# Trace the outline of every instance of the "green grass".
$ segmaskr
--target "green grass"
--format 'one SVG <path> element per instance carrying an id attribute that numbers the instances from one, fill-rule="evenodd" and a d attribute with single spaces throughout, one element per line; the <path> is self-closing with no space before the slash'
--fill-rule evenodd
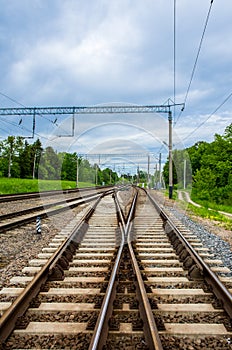
<path id="1" fill-rule="evenodd" d="M 190 215 L 193 214 L 200 217 L 212 220 L 217 222 L 217 225 L 222 227 L 228 230 L 232 230 L 232 219 L 228 218 L 221 214 L 217 211 L 208 209 L 209 208 L 201 207 L 197 207 L 189 203 L 188 206 L 187 211 Z"/>
<path id="2" fill-rule="evenodd" d="M 193 201 L 197 203 L 206 208 L 210 208 L 215 210 L 218 211 L 223 211 L 228 213 L 232 213 L 232 206 L 219 204 L 215 203 L 216 202 L 211 202 L 200 200 L 196 197 L 195 196 L 191 196 Z"/>
<path id="3" fill-rule="evenodd" d="M 49 180 L 40 180 L 12 178 L 0 178 L 0 194 L 8 194 L 17 193 L 45 191 L 50 190 L 70 189 L 76 187 L 76 185 L 75 181 L 71 181 Z M 86 182 L 79 182 L 79 188 L 94 186 L 96 185 Z"/>
<path id="4" fill-rule="evenodd" d="M 212 220 L 218 223 L 216 224 L 228 230 L 232 230 L 232 219 L 231 219 L 220 213 L 217 211 L 223 211 L 228 213 L 232 213 L 232 207 L 228 206 L 218 205 L 214 203 L 210 203 L 197 200 L 198 199 L 194 197 L 192 200 L 197 203 L 203 206 L 201 207 L 197 207 L 189 203 L 188 203 L 187 207 L 187 211 L 190 216 L 193 215 Z M 180 201 L 178 201 L 180 206 L 183 208 L 181 209 L 186 209 L 186 202 Z M 176 200 L 177 198 L 177 192 L 174 188 L 173 193 L 173 199 Z M 164 192 L 164 196 L 168 197 L 169 193 L 167 188 Z"/>
<path id="5" fill-rule="evenodd" d="M 179 199 L 178 198 L 177 190 L 173 189 L 172 195 L 172 199 L 175 200 Z M 164 190 L 164 193 L 165 197 L 169 197 L 169 189 L 168 188 Z"/>

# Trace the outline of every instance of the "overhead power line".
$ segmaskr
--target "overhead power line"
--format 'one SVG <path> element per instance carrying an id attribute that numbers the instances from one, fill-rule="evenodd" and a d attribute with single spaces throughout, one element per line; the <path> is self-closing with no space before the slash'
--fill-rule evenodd
<path id="1" fill-rule="evenodd" d="M 39 116 L 45 119 L 51 123 L 57 126 L 61 130 L 65 132 L 66 132 L 66 130 L 60 127 L 58 123 L 57 122 L 57 118 L 54 119 L 56 120 L 52 120 L 45 116 L 40 113 L 37 113 Z M 1 92 L 0 91 L 0 95 L 1 95 L 6 98 L 24 108 L 28 108 L 25 105 L 16 100 L 5 94 Z M 15 124 L 16 128 L 18 125 L 18 127 L 22 129 L 29 130 L 22 126 L 20 127 L 20 126 L 22 123 L 22 118 L 21 118 L 18 124 L 19 125 Z M 33 135 L 35 134 L 40 137 L 48 140 L 49 138 L 40 135 L 34 131 L 33 130 Z M 30 137 L 28 138 L 34 138 L 32 137 L 34 136 Z"/>
<path id="2" fill-rule="evenodd" d="M 1 118 L 1 122 L 2 121 L 7 124 L 9 124 L 13 126 L 21 129 L 25 131 L 31 132 L 31 130 L 21 125 L 19 125 L 19 124 L 8 120 L 4 118 Z M 34 134 L 41 138 L 48 140 L 49 140 L 49 138 L 45 136 L 43 136 L 35 132 L 34 133 Z M 31 137 L 25 136 L 21 136 L 24 138 L 33 138 L 30 136 Z M 9 130 L 6 132 L 9 133 Z"/>
<path id="3" fill-rule="evenodd" d="M 232 91 L 221 104 L 208 116 L 206 120 L 205 120 L 201 123 L 187 136 L 181 141 L 183 141 L 190 137 L 193 134 L 202 126 L 220 109 L 232 96 Z"/>
<path id="4" fill-rule="evenodd" d="M 197 54 L 194 64 L 190 79 L 190 80 L 185 97 L 184 102 L 185 104 L 187 100 L 187 99 L 190 89 L 194 75 L 196 68 L 199 57 L 200 52 L 202 47 L 202 45 L 206 30 L 208 24 L 209 18 L 211 12 L 213 1 L 214 0 L 211 0 L 210 6 L 208 12 L 205 24 L 201 38 Z"/>
<path id="5" fill-rule="evenodd" d="M 213 3 L 214 0 L 211 0 L 210 3 L 210 5 L 206 19 L 203 31 L 200 42 L 196 57 L 191 75 L 187 90 L 185 96 L 184 101 L 184 105 L 185 107 L 186 103 L 189 93 L 190 89 L 193 79 L 196 69 L 197 64 L 202 46 L 202 45 L 206 30 L 208 24 L 211 11 Z M 177 117 L 176 124 L 181 115 L 184 110 L 183 108 Z"/>
<path id="6" fill-rule="evenodd" d="M 0 95 L 1 95 L 6 98 L 22 107 L 26 108 L 27 107 L 23 104 L 14 99 L 7 95 L 1 92 L 0 91 Z M 55 121 L 53 121 L 50 119 L 46 117 L 41 114 L 40 115 L 41 117 L 47 120 L 53 124 L 56 124 L 54 125 L 59 126 L 56 122 L 57 120 L 56 118 Z"/>
<path id="7" fill-rule="evenodd" d="M 176 0 L 174 0 L 173 19 L 173 54 L 173 93 L 174 105 L 176 101 Z M 175 120 L 175 105 L 174 107 L 174 122 Z"/>
<path id="8" fill-rule="evenodd" d="M 25 106 L 16 100 L 5 94 L 1 92 L 0 91 L 0 95 L 1 95 L 6 98 L 19 105 L 23 107 L 25 107 Z"/>

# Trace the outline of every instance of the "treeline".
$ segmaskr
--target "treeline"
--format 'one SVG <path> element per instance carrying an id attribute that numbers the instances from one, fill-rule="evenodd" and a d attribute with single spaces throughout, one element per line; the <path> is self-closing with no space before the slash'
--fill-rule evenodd
<path id="1" fill-rule="evenodd" d="M 215 134 L 214 141 L 210 143 L 201 141 L 184 150 L 173 150 L 173 182 L 183 189 L 184 182 L 187 185 L 192 182 L 192 195 L 202 201 L 212 201 L 218 204 L 231 205 L 232 203 L 232 122 L 225 130 L 224 135 Z M 164 171 L 163 171 L 166 184 L 168 184 L 168 173 L 169 163 L 167 162 L 164 167 Z"/>
<path id="2" fill-rule="evenodd" d="M 108 184 L 116 183 L 119 179 L 117 173 L 108 168 L 101 170 L 98 164 L 91 165 L 88 160 L 78 156 L 77 153 L 55 152 L 52 147 L 43 148 L 39 138 L 33 144 L 29 144 L 28 141 L 21 137 L 9 136 L 7 139 L 0 142 L 0 177 L 28 178 L 56 180 L 58 179 L 73 181 L 88 182 L 99 185 L 103 183 Z M 185 188 L 192 185 L 192 196 L 203 201 L 213 201 L 219 204 L 231 205 L 232 201 L 232 122 L 225 130 L 223 135 L 216 134 L 213 142 L 209 143 L 202 141 L 197 142 L 192 146 L 183 150 L 173 150 L 173 184 L 180 188 Z M 147 179 L 147 173 L 141 171 L 134 177 L 128 174 L 120 174 L 123 179 L 133 182 L 146 183 Z M 166 184 L 168 185 L 169 179 L 169 162 L 167 161 L 163 170 L 163 176 Z M 151 176 L 150 179 L 152 187 L 158 180 Z"/>
<path id="3" fill-rule="evenodd" d="M 117 173 L 108 168 L 101 170 L 98 164 L 91 165 L 88 160 L 78 156 L 77 153 L 55 152 L 53 148 L 49 146 L 44 149 L 39 139 L 36 140 L 33 144 L 29 144 L 24 138 L 20 137 L 9 136 L 6 140 L 0 142 L 0 177 L 28 178 L 26 179 L 34 178 L 54 180 L 66 180 L 73 181 L 88 182 L 99 185 L 106 184 L 112 184 L 118 181 L 118 177 Z"/>

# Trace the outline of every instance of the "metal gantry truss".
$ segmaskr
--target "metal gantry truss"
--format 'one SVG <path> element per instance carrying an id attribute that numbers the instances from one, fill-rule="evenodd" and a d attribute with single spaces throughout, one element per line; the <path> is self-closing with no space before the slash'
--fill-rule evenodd
<path id="1" fill-rule="evenodd" d="M 0 108 L 0 116 L 18 115 L 22 116 L 27 115 L 55 115 L 78 114 L 98 114 L 135 113 L 169 113 L 171 110 L 171 108 L 178 105 L 183 106 L 183 104 L 169 104 L 165 105 L 132 105 L 124 106 L 126 105 L 96 106 L 56 107 L 31 107 L 9 108 Z"/>

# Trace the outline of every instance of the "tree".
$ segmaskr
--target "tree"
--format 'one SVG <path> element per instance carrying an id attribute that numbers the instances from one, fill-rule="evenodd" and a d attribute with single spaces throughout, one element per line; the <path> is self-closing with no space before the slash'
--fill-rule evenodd
<path id="1" fill-rule="evenodd" d="M 48 179 L 53 180 L 62 178 L 61 177 L 61 167 L 62 163 L 60 159 L 53 149 L 53 148 L 49 146 L 45 150 L 41 157 L 39 167 L 39 178 L 42 179 Z"/>
<path id="2" fill-rule="evenodd" d="M 181 186 L 183 182 L 183 159 L 186 159 L 186 155 L 189 155 L 190 162 L 187 161 L 187 178 L 190 179 L 191 174 L 190 167 L 192 167 L 193 182 L 192 191 L 194 197 L 202 200 L 213 201 L 217 203 L 226 204 L 230 203 L 231 198 L 232 158 L 232 122 L 225 130 L 224 134 L 222 135 L 215 134 L 213 142 L 209 143 L 201 141 L 183 151 L 177 150 L 173 150 L 173 176 L 174 184 L 178 183 Z M 168 162 L 166 162 L 163 171 L 165 182 L 168 183 Z"/>
<path id="3" fill-rule="evenodd" d="M 3 176 L 11 177 L 11 176 L 15 177 L 19 177 L 20 175 L 19 157 L 19 153 L 22 151 L 23 143 L 23 139 L 22 137 L 8 136 L 8 138 L 2 142 L 1 147 L 1 151 L 2 149 L 1 156 L 7 160 L 2 162 L 2 168 Z"/>
<path id="4" fill-rule="evenodd" d="M 198 170 L 201 168 L 202 164 L 202 156 L 206 153 L 208 152 L 209 145 L 207 142 L 203 141 L 199 141 L 192 146 L 186 149 L 191 162 L 192 173 L 195 174 L 197 170 Z"/>
<path id="5" fill-rule="evenodd" d="M 107 184 L 112 181 L 116 182 L 118 178 L 116 172 L 112 172 L 109 168 L 103 170 L 97 165 L 92 166 L 87 159 L 78 156 L 76 152 L 70 153 L 62 152 L 58 153 L 50 146 L 43 150 L 40 140 L 38 139 L 32 144 L 20 137 L 9 136 L 7 140 L 0 142 L 0 176 L 11 176 L 25 178 L 56 179 L 76 181 L 78 176 L 79 181 L 86 182 L 95 183 L 97 178 L 97 183 L 100 185 L 103 181 Z"/>
<path id="6" fill-rule="evenodd" d="M 111 180 L 111 169 L 107 168 L 105 168 L 102 172 L 102 182 L 104 182 L 106 184 L 110 184 Z"/>
<path id="7" fill-rule="evenodd" d="M 227 140 L 231 140 L 229 141 L 232 142 L 232 122 L 230 125 L 226 127 L 224 134 L 224 138 Z"/>
<path id="8" fill-rule="evenodd" d="M 207 201 L 211 199 L 211 194 L 213 189 L 214 189 L 216 182 L 216 178 L 209 168 L 202 168 L 201 170 L 197 170 L 196 174 L 194 176 L 194 193 L 197 193 L 197 198 L 201 200 L 207 200 Z"/>
<path id="9" fill-rule="evenodd" d="M 32 148 L 33 162 L 32 177 L 34 178 L 38 178 L 38 170 L 41 157 L 42 153 L 43 150 L 42 145 L 39 139 L 38 139 L 33 143 Z"/>
<path id="10" fill-rule="evenodd" d="M 77 173 L 77 154 L 75 153 L 71 154 L 67 153 L 59 153 L 58 155 L 62 164 L 61 175 L 61 179 L 63 180 L 76 181 Z M 79 164 L 80 166 L 80 159 L 78 159 Z"/>
<path id="11" fill-rule="evenodd" d="M 20 174 L 20 178 L 32 178 L 33 164 L 33 159 L 32 148 L 27 141 L 25 141 L 24 146 L 24 147 L 19 153 L 19 158 Z"/>

